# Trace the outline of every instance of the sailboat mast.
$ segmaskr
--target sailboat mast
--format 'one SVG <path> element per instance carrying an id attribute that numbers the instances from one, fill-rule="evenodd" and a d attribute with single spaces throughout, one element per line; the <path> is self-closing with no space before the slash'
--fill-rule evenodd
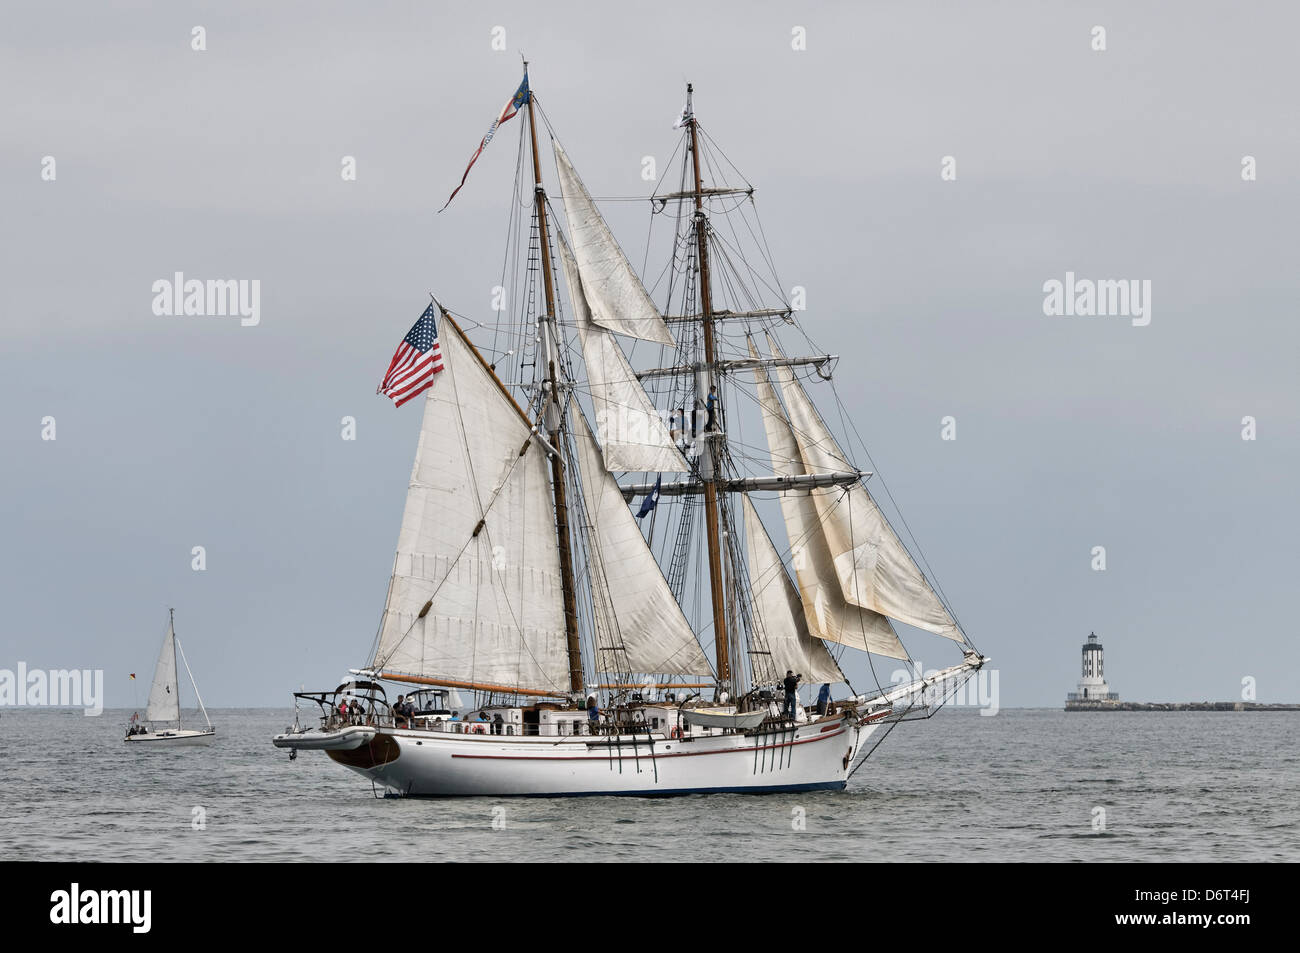
<path id="1" fill-rule="evenodd" d="M 182 714 L 179 696 L 179 685 L 178 668 L 176 664 L 176 639 L 174 627 L 174 608 L 169 608 L 169 637 L 172 643 L 172 666 L 173 670 L 171 683 L 174 687 L 176 692 L 177 714 L 177 720 L 178 728 L 183 727 L 182 720 Z"/>
<path id="2" fill-rule="evenodd" d="M 727 607 L 724 592 L 724 574 L 721 557 L 717 491 L 716 486 L 717 462 L 711 445 L 705 451 L 711 456 L 711 463 L 702 474 L 704 486 L 706 526 L 713 616 L 717 675 L 721 684 L 730 685 L 731 669 L 727 622 Z M 697 128 L 692 102 L 693 86 L 689 83 L 687 105 L 694 176 L 695 225 L 699 268 L 700 312 L 708 383 L 712 386 L 716 367 L 709 267 L 707 249 L 706 218 L 703 208 L 703 198 Z M 721 420 L 721 398 L 720 393 L 713 417 L 716 428 Z"/>
<path id="3" fill-rule="evenodd" d="M 564 433 L 555 354 L 548 354 L 544 392 L 549 398 L 549 407 L 544 415 L 555 425 L 551 428 L 551 442 L 557 451 L 550 456 L 561 572 L 571 691 L 577 693 L 583 691 L 583 672 L 577 620 L 576 590 L 571 551 L 566 492 L 565 465 L 562 455 L 566 442 Z M 546 313 L 542 319 L 550 325 L 549 333 L 558 346 L 558 336 L 555 332 L 555 296 L 551 267 L 545 194 L 542 182 L 532 93 L 530 88 L 527 104 L 535 182 L 534 198 L 539 230 L 540 256 L 544 282 Z"/>

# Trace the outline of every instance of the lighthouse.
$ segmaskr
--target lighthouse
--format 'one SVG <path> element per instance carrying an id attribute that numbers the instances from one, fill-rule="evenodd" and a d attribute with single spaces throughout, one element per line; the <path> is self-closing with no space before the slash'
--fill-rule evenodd
<path id="1" fill-rule="evenodd" d="M 1094 631 L 1082 646 L 1082 669 L 1077 693 L 1070 693 L 1067 697 L 1067 702 L 1087 702 L 1118 701 L 1118 693 L 1111 693 L 1104 677 L 1103 660 L 1103 647 Z"/>

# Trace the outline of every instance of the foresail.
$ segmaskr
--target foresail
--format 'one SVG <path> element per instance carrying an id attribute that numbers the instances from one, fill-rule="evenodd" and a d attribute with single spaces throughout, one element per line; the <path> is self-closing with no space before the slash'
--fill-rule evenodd
<path id="1" fill-rule="evenodd" d="M 440 679 L 507 686 L 536 691 L 565 691 L 568 686 L 568 662 L 558 550 L 546 447 L 452 321 L 442 319 L 440 333 L 445 366 L 428 391 L 420 437 L 402 521 L 394 568 L 374 664 L 376 669 Z"/>
<path id="2" fill-rule="evenodd" d="M 146 713 L 146 720 L 152 722 L 179 721 L 180 716 L 177 669 L 173 628 L 170 624 L 158 659 L 150 692 Z"/>
<path id="3" fill-rule="evenodd" d="M 667 326 L 598 210 L 559 143 L 554 141 L 553 146 L 574 254 L 594 323 L 604 328 L 629 336 L 670 346 L 674 343 Z"/>
<path id="4" fill-rule="evenodd" d="M 820 639 L 815 639 L 810 635 L 798 590 L 791 581 L 775 547 L 748 495 L 742 493 L 749 579 L 755 619 L 760 620 L 763 647 L 770 655 L 770 680 L 779 681 L 788 669 L 800 674 L 809 682 L 840 682 L 844 676 Z"/>
<path id="5" fill-rule="evenodd" d="M 806 620 L 811 634 L 820 638 L 888 657 L 902 659 L 909 657 L 888 619 L 872 610 L 848 603 L 843 597 L 817 508 L 810 491 L 788 490 L 779 494 Z M 790 425 L 764 369 L 758 366 L 755 376 L 774 473 L 778 475 L 798 475 L 806 472 Z M 751 353 L 757 356 L 751 341 Z"/>
<path id="6" fill-rule="evenodd" d="M 566 242 L 559 236 L 559 246 L 575 322 L 579 332 L 595 414 L 595 424 L 607 469 L 611 471 L 687 472 L 689 466 L 673 442 L 665 425 L 636 376 L 620 346 L 611 333 L 593 323 L 577 264 Z"/>
<path id="7" fill-rule="evenodd" d="M 620 672 L 625 660 L 628 672 L 679 675 L 703 675 L 711 672 L 711 666 L 653 556 L 613 476 L 606 469 L 585 418 L 575 405 L 569 416 L 578 453 L 584 503 L 589 527 L 588 563 L 594 599 L 598 650 L 597 671 Z"/>
<path id="8" fill-rule="evenodd" d="M 864 485 L 859 482 L 844 487 L 815 489 L 812 493 L 844 598 L 850 603 L 959 642 L 966 641 L 959 628 L 877 506 Z M 800 455 L 808 472 L 824 472 L 853 469 L 806 393 L 788 367 L 778 367 L 778 375 Z M 775 357 L 781 354 L 769 337 L 769 345 Z"/>

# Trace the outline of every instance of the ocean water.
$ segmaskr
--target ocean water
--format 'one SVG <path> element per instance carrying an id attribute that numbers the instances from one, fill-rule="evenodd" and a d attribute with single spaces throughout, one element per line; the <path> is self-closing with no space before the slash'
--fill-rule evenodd
<path id="1" fill-rule="evenodd" d="M 218 739 L 207 749 L 135 750 L 120 740 L 127 711 L 86 718 L 80 712 L 0 709 L 0 860 L 137 861 L 531 860 L 536 861 L 932 861 L 1300 861 L 1300 761 L 1294 741 L 1300 713 L 1070 713 L 1048 710 L 1006 710 L 987 718 L 972 710 L 946 710 L 928 721 L 903 724 L 893 731 L 843 792 L 781 795 L 716 795 L 663 798 L 376 800 L 368 781 L 317 753 L 304 752 L 292 763 L 269 739 L 293 719 L 288 710 L 212 710 Z"/>

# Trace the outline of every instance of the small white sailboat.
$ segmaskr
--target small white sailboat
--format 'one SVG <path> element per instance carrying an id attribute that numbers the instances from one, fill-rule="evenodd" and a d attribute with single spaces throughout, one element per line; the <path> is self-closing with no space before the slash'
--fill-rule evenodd
<path id="1" fill-rule="evenodd" d="M 215 730 L 209 719 L 174 627 L 174 609 L 169 609 L 169 626 L 158 658 L 143 724 L 134 713 L 124 739 L 128 743 L 172 746 L 209 744 L 215 735 Z M 206 725 L 204 728 L 184 728 L 181 717 L 177 660 L 178 653 L 185 667 Z"/>

